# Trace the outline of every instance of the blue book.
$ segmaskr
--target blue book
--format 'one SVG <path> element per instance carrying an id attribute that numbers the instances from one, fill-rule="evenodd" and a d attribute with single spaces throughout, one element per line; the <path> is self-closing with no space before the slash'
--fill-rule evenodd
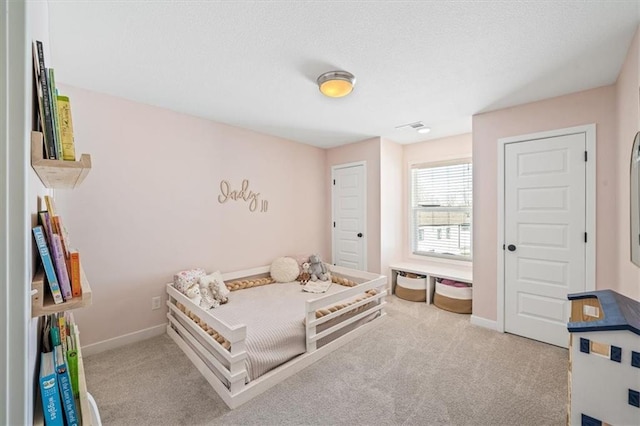
<path id="1" fill-rule="evenodd" d="M 79 424 L 71 380 L 67 366 L 66 359 L 61 345 L 59 345 L 54 348 L 56 369 L 58 381 L 58 386 L 60 391 L 61 399 L 65 415 L 65 425 L 72 426 L 78 426 Z"/>
<path id="2" fill-rule="evenodd" d="M 62 408 L 57 380 L 57 375 L 54 364 L 54 356 L 53 352 L 43 352 L 41 355 L 39 381 L 43 412 L 44 419 L 47 426 L 64 426 Z"/>
<path id="3" fill-rule="evenodd" d="M 63 302 L 63 299 L 58 282 L 50 252 L 47 245 L 42 226 L 39 225 L 33 228 L 33 232 L 40 255 L 48 283 L 53 297 L 54 303 L 58 304 Z"/>

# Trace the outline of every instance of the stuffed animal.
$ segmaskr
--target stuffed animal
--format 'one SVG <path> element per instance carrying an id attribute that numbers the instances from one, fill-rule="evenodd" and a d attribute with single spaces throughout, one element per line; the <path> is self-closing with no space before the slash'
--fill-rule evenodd
<path id="1" fill-rule="evenodd" d="M 214 300 L 218 302 L 218 305 L 214 306 L 215 307 L 228 302 L 227 294 L 229 294 L 229 291 L 224 282 L 219 272 L 211 274 L 199 278 L 200 288 L 202 297 L 202 286 L 206 287 L 208 290 L 208 295 Z"/>
<path id="2" fill-rule="evenodd" d="M 206 310 L 215 308 L 219 306 L 220 302 L 213 297 L 209 287 L 209 283 L 205 280 L 200 280 L 199 286 L 200 296 L 201 296 L 200 307 L 206 309 Z"/>
<path id="3" fill-rule="evenodd" d="M 193 283 L 185 292 L 185 295 L 191 299 L 192 299 L 193 303 L 197 305 L 199 305 L 201 300 L 199 284 L 196 282 L 197 283 Z"/>
<path id="4" fill-rule="evenodd" d="M 302 285 L 306 284 L 309 280 L 311 276 L 310 271 L 309 273 L 310 265 L 307 261 L 302 264 L 302 271 L 296 280 L 300 282 L 301 286 Z"/>
<path id="5" fill-rule="evenodd" d="M 310 265 L 309 267 L 310 279 L 312 281 L 317 281 L 318 279 L 322 281 L 326 281 L 330 279 L 330 274 L 329 276 L 328 270 L 325 264 L 321 261 L 319 256 L 314 254 L 309 257 L 309 261 Z"/>

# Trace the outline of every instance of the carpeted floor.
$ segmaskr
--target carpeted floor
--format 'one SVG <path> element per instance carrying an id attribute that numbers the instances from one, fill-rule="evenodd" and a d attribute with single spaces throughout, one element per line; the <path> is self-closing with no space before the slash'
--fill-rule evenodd
<path id="1" fill-rule="evenodd" d="M 388 317 L 379 328 L 353 341 L 297 374 L 236 409 L 230 411 L 206 381 L 170 338 L 164 335 L 85 358 L 85 367 L 89 392 L 94 396 L 104 425 L 327 425 L 331 424 L 368 425 L 566 425 L 567 378 L 568 350 L 471 325 L 468 316 L 451 313 L 420 303 L 404 301 L 393 296 L 388 299 Z"/>

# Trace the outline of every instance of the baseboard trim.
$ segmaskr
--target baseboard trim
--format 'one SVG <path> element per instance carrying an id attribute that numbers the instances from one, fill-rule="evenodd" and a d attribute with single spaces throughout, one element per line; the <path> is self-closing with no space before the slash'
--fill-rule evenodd
<path id="1" fill-rule="evenodd" d="M 471 324 L 490 329 L 497 331 L 498 330 L 496 321 L 487 319 L 473 315 L 472 314 L 470 320 Z"/>
<path id="2" fill-rule="evenodd" d="M 102 352 L 120 347 L 132 343 L 140 341 L 166 333 L 167 322 L 159 325 L 120 336 L 84 346 L 81 347 L 83 357 L 97 354 Z"/>

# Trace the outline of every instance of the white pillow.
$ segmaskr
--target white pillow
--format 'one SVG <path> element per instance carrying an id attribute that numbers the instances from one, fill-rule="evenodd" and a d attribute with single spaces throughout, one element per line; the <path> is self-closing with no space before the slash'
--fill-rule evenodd
<path id="1" fill-rule="evenodd" d="M 273 261 L 270 268 L 270 275 L 276 282 L 285 283 L 291 282 L 295 281 L 298 276 L 300 272 L 298 264 L 296 260 L 290 257 L 280 257 Z"/>
<path id="2" fill-rule="evenodd" d="M 226 297 L 230 292 L 230 291 L 227 287 L 222 277 L 222 275 L 220 271 L 216 271 L 208 275 L 211 281 L 215 281 L 216 282 L 219 289 L 219 294 L 224 297 Z"/>

